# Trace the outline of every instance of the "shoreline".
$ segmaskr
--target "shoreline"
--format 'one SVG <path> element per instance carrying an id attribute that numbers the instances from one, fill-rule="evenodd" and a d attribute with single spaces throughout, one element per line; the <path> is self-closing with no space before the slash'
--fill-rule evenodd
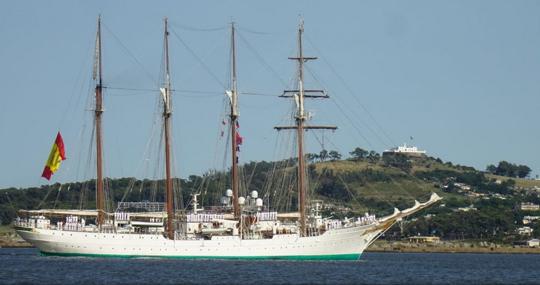
<path id="1" fill-rule="evenodd" d="M 365 252 L 375 252 L 379 253 L 383 252 L 394 253 L 471 253 L 494 254 L 540 254 L 540 248 L 536 247 L 517 246 L 496 244 L 489 244 L 486 242 L 483 244 L 477 242 L 451 241 L 447 241 L 436 243 L 430 243 L 420 244 L 408 242 L 394 241 L 393 242 L 380 240 L 375 242 L 366 249 Z"/>

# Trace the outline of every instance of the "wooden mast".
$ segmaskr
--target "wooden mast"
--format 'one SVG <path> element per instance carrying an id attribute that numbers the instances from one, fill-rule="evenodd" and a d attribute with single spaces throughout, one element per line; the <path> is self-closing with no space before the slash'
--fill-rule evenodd
<path id="1" fill-rule="evenodd" d="M 236 65 L 235 29 L 234 21 L 231 24 L 231 51 L 232 55 L 231 72 L 231 80 L 232 78 L 231 87 L 232 89 L 230 93 L 230 119 L 232 156 L 231 177 L 231 185 L 233 193 L 232 200 L 234 217 L 239 218 L 240 214 L 240 210 L 238 202 L 239 192 L 238 165 L 238 159 L 237 124 L 238 115 L 237 104 L 237 88 Z"/>
<path id="2" fill-rule="evenodd" d="M 102 68 L 101 35 L 101 16 L 99 16 L 97 26 L 96 49 L 96 65 L 94 71 L 94 79 L 98 79 L 95 90 L 95 111 L 94 118 L 95 116 L 96 144 L 96 166 L 97 170 L 96 185 L 96 199 L 97 219 L 96 223 L 99 227 L 103 224 L 105 215 L 104 208 L 103 174 L 102 163 L 102 130 L 101 121 L 103 110 L 102 77 Z"/>
<path id="3" fill-rule="evenodd" d="M 171 165 L 170 158 L 171 154 L 170 149 L 170 118 L 172 113 L 171 108 L 171 86 L 169 62 L 168 37 L 168 21 L 166 17 L 164 20 L 164 32 L 165 54 L 165 87 L 160 89 L 163 95 L 164 105 L 163 114 L 164 124 L 165 146 L 166 195 L 166 204 L 167 216 L 166 231 L 168 239 L 174 239 L 174 223 L 173 188 L 171 176 Z"/>
<path id="4" fill-rule="evenodd" d="M 303 148 L 304 144 L 304 123 L 305 119 L 304 108 L 304 83 L 303 68 L 304 60 L 302 44 L 302 34 L 304 29 L 302 20 L 300 24 L 298 32 L 298 86 L 299 90 L 298 95 L 298 109 L 296 118 L 298 154 L 298 167 L 297 172 L 299 213 L 300 219 L 300 232 L 301 236 L 306 236 L 306 220 L 305 201 L 306 191 L 304 183 L 305 177 L 304 154 Z"/>
<path id="5" fill-rule="evenodd" d="M 304 132 L 308 130 L 319 129 L 325 129 L 334 130 L 338 128 L 334 126 L 306 126 L 305 122 L 307 118 L 304 107 L 304 98 L 329 98 L 324 90 L 306 90 L 304 87 L 304 63 L 310 60 L 316 59 L 316 57 L 306 57 L 303 53 L 303 44 L 302 37 L 304 30 L 304 24 L 302 19 L 298 30 L 298 56 L 289 58 L 298 62 L 298 90 L 285 90 L 280 97 L 290 98 L 294 98 L 297 109 L 295 118 L 296 122 L 296 126 L 279 126 L 274 128 L 278 130 L 296 129 L 297 133 L 298 165 L 297 170 L 298 206 L 299 216 L 300 236 L 307 236 L 306 215 L 306 194 L 307 190 L 306 179 L 306 172 L 304 154 Z"/>

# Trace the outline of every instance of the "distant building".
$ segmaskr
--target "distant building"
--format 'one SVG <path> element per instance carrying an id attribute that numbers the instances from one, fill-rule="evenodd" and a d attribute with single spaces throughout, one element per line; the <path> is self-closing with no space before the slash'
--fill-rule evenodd
<path id="1" fill-rule="evenodd" d="M 495 193 L 491 195 L 493 197 L 499 199 L 506 200 L 507 198 L 503 195 L 499 193 Z"/>
<path id="2" fill-rule="evenodd" d="M 540 240 L 538 239 L 532 239 L 527 241 L 527 245 L 530 247 L 539 247 L 540 245 Z"/>
<path id="3" fill-rule="evenodd" d="M 522 221 L 524 225 L 531 223 L 534 221 L 536 221 L 540 219 L 540 216 L 524 216 Z"/>
<path id="4" fill-rule="evenodd" d="M 536 211 L 540 210 L 540 205 L 529 202 L 522 202 L 520 206 L 520 209 L 523 211 Z"/>
<path id="5" fill-rule="evenodd" d="M 415 146 L 407 146 L 405 142 L 403 145 L 404 146 L 400 146 L 392 148 L 383 152 L 383 156 L 385 155 L 398 154 L 402 154 L 412 156 L 423 156 L 427 155 L 425 150 L 420 150 Z"/>
<path id="6" fill-rule="evenodd" d="M 460 189 L 464 191 L 469 191 L 471 190 L 471 186 L 468 185 L 464 183 L 460 183 L 456 182 L 455 184 L 454 182 L 454 186 L 459 188 Z"/>
<path id="7" fill-rule="evenodd" d="M 531 235 L 533 231 L 534 230 L 530 227 L 526 226 L 522 227 L 521 227 L 516 230 L 519 235 Z"/>
<path id="8" fill-rule="evenodd" d="M 473 204 L 472 204 L 467 207 L 461 207 L 457 208 L 457 211 L 466 212 L 473 211 L 477 211 L 477 207 L 476 209 Z"/>
<path id="9" fill-rule="evenodd" d="M 468 192 L 464 194 L 468 197 L 472 197 L 475 198 L 487 196 L 486 195 L 485 193 L 469 192 Z"/>
<path id="10" fill-rule="evenodd" d="M 436 236 L 412 236 L 414 237 L 409 237 L 409 241 L 412 243 L 436 243 L 440 242 L 440 238 Z"/>

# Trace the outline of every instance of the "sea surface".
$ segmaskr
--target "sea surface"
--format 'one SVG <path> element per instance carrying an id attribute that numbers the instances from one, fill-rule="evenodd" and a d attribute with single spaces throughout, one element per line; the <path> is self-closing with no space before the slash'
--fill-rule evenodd
<path id="1" fill-rule="evenodd" d="M 52 257 L 40 256 L 36 249 L 0 249 L 0 283 L 5 284 L 197 284 L 359 284 L 540 284 L 540 255 L 499 254 L 415 253 L 365 253 L 360 260 L 335 262 L 323 261 L 262 261 L 145 259 L 127 259 L 72 257 Z"/>

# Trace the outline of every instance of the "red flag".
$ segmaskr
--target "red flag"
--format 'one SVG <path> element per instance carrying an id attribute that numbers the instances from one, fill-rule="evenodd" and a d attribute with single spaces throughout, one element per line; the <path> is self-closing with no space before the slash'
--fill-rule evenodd
<path id="1" fill-rule="evenodd" d="M 241 145 L 243 143 L 243 139 L 237 131 L 236 134 L 236 143 L 237 145 Z"/>

